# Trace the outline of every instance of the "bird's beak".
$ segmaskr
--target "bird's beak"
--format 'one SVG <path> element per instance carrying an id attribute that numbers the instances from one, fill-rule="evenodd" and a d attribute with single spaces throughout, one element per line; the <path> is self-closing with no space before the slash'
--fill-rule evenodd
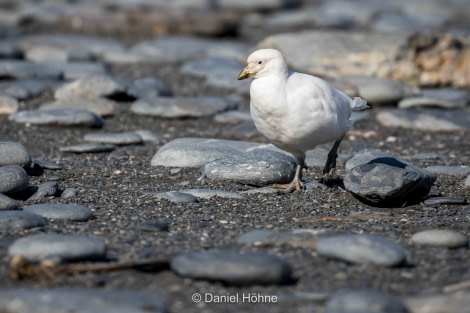
<path id="1" fill-rule="evenodd" d="M 257 73 L 255 71 L 252 67 L 248 66 L 243 69 L 243 70 L 240 74 L 238 78 L 238 80 L 243 80 L 253 76 Z"/>

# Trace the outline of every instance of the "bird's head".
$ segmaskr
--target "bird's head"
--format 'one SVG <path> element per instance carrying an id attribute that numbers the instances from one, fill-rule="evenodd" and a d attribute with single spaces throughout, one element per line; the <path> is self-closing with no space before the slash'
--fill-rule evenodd
<path id="1" fill-rule="evenodd" d="M 247 60 L 248 64 L 239 75 L 238 80 L 246 79 L 252 77 L 257 78 L 274 74 L 287 74 L 287 66 L 285 61 L 282 55 L 278 50 L 272 49 L 259 49 L 250 54 Z"/>

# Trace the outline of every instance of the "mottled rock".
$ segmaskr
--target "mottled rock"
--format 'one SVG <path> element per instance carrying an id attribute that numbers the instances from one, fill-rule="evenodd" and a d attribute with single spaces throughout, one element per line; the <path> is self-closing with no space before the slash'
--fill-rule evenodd
<path id="1" fill-rule="evenodd" d="M 412 235 L 411 242 L 415 244 L 422 245 L 439 246 L 451 248 L 457 248 L 468 245 L 468 238 L 464 235 L 458 232 L 452 230 L 442 229 L 433 229 L 431 230 L 421 231 Z"/>
<path id="2" fill-rule="evenodd" d="M 56 67 L 50 64 L 38 64 L 26 61 L 18 60 L 0 60 L 0 77 L 5 78 L 21 79 L 30 78 L 39 78 L 43 79 L 60 78 L 62 72 Z"/>
<path id="3" fill-rule="evenodd" d="M 17 112 L 19 109 L 19 104 L 17 100 L 8 96 L 1 96 L 0 94 L 0 115 L 5 114 L 11 114 Z"/>
<path id="4" fill-rule="evenodd" d="M 14 114 L 10 115 L 9 119 L 19 123 L 26 123 L 38 125 L 59 126 L 77 126 L 99 128 L 103 126 L 103 120 L 97 115 L 90 111 L 82 109 L 63 108 L 63 109 L 33 110 L 25 111 L 21 111 Z"/>
<path id="5" fill-rule="evenodd" d="M 179 255 L 174 258 L 171 264 L 172 270 L 181 276 L 194 278 L 221 281 L 231 284 L 241 285 L 262 284 L 272 284 L 287 283 L 292 280 L 292 271 L 289 263 L 276 256 L 260 252 L 251 252 L 243 254 L 233 251 L 212 250 L 203 252 L 192 252 Z M 223 268 L 223 271 L 218 269 Z"/>
<path id="6" fill-rule="evenodd" d="M 17 240 L 8 248 L 8 256 L 14 256 L 19 255 L 31 261 L 36 262 L 48 259 L 58 259 L 63 261 L 97 260 L 106 258 L 106 245 L 104 240 L 95 237 L 91 237 L 80 235 L 58 234 L 39 234 L 23 237 Z"/>
<path id="7" fill-rule="evenodd" d="M 361 312 L 366 313 L 408 313 L 410 312 L 405 304 L 398 297 L 377 291 L 369 290 L 355 290 L 353 291 L 345 291 L 334 294 L 328 301 L 325 307 L 325 313 L 357 313 Z"/>
<path id="8" fill-rule="evenodd" d="M 94 153 L 109 152 L 114 150 L 115 146 L 114 145 L 99 143 L 92 142 L 90 143 L 86 143 L 82 144 L 63 147 L 60 148 L 60 151 L 64 152 L 81 153 Z"/>
<path id="9" fill-rule="evenodd" d="M 134 132 L 123 132 L 121 133 L 91 133 L 87 134 L 83 137 L 84 141 L 93 142 L 98 142 L 106 144 L 121 145 L 141 144 L 143 141 L 140 135 Z"/>
<path id="10" fill-rule="evenodd" d="M 80 205 L 69 204 L 53 203 L 45 203 L 43 204 L 35 204 L 23 207 L 23 210 L 29 212 L 42 216 L 46 218 L 62 220 L 81 221 L 86 221 L 93 217 L 93 212 L 88 208 L 84 206 Z"/>
<path id="11" fill-rule="evenodd" d="M 32 213 L 16 210 L 0 210 L 0 232 L 8 233 L 11 232 L 22 231 L 26 229 L 37 227 L 41 227 L 46 225 L 46 221 L 40 216 Z"/>
<path id="12" fill-rule="evenodd" d="M 426 167 L 426 170 L 434 174 L 439 175 L 445 175 L 457 177 L 463 177 L 470 174 L 470 166 L 453 166 L 433 165 L 435 166 L 430 166 Z"/>
<path id="13" fill-rule="evenodd" d="M 4 193 L 6 194 L 19 192 L 28 188 L 29 184 L 29 177 L 26 172 L 21 166 L 17 165 L 9 165 L 0 167 L 0 193 Z"/>
<path id="14" fill-rule="evenodd" d="M 0 140 L 0 166 L 10 165 L 14 165 L 27 166 L 31 163 L 31 159 L 30 155 L 26 149 L 21 143 L 13 141 L 5 140 Z"/>
<path id="15" fill-rule="evenodd" d="M 30 201 L 39 200 L 48 197 L 53 196 L 57 193 L 58 189 L 58 183 L 56 182 L 45 182 L 47 183 L 40 184 L 37 188 L 37 190 L 27 199 Z M 32 212 L 35 213 L 37 212 Z"/>
<path id="16" fill-rule="evenodd" d="M 127 94 L 127 87 L 110 76 L 102 75 L 94 76 L 85 77 L 63 85 L 55 91 L 54 95 L 56 99 L 65 99 L 81 97 L 90 98 L 106 97 L 112 99 L 124 99 L 135 98 L 131 95 Z"/>
<path id="17" fill-rule="evenodd" d="M 41 110 L 45 110 L 63 108 L 82 109 L 90 111 L 102 117 L 114 115 L 116 110 L 116 104 L 114 101 L 102 98 L 96 98 L 92 99 L 80 97 L 73 98 L 58 100 L 44 103 L 38 108 Z"/>
<path id="18" fill-rule="evenodd" d="M 187 193 L 176 191 L 167 191 L 165 192 L 158 192 L 154 194 L 157 199 L 165 199 L 171 202 L 176 203 L 189 203 L 198 202 L 197 198 L 194 195 Z"/>
<path id="19" fill-rule="evenodd" d="M 14 210 L 18 208 L 18 202 L 15 200 L 1 193 L 0 194 L 0 210 Z"/>

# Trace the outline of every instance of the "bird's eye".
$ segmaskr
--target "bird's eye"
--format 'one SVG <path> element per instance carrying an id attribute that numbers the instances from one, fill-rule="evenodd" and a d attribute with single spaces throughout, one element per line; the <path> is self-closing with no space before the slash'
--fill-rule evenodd
<path id="1" fill-rule="evenodd" d="M 262 61 L 259 61 L 258 64 L 262 64 Z"/>

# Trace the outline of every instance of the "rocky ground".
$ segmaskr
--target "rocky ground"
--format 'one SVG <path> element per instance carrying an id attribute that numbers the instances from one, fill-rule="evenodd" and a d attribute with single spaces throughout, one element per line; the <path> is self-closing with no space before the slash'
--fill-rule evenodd
<path id="1" fill-rule="evenodd" d="M 396 2 L 394 6 L 364 1 L 202 1 L 144 2 L 130 4 L 126 1 L 12 1 L 1 4 L 0 83 L 0 238 L 1 312 L 69 312 L 73 311 L 162 312 L 467 312 L 470 302 L 469 238 L 470 212 L 470 127 L 468 54 L 470 28 L 463 16 L 470 11 L 467 1 L 424 1 Z M 249 116 L 249 82 L 236 80 L 247 54 L 256 47 L 280 48 L 292 68 L 320 75 L 351 96 L 362 96 L 373 108 L 353 115 L 355 124 L 340 147 L 338 178 L 327 186 L 319 183 L 328 145 L 307 153 L 306 191 L 281 196 L 268 185 L 291 179 L 296 160 L 269 145 L 256 131 Z"/>

